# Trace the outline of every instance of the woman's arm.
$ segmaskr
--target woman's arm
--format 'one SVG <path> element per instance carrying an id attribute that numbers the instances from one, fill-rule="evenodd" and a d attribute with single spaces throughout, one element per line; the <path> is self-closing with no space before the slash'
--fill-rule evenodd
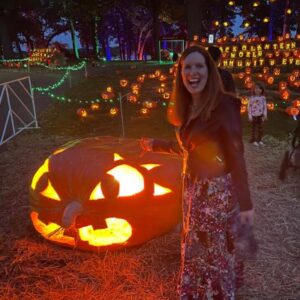
<path id="1" fill-rule="evenodd" d="M 242 130 L 240 124 L 240 115 L 233 109 L 231 105 L 227 105 L 222 118 L 221 130 L 222 142 L 224 146 L 224 151 L 229 165 L 234 187 L 235 187 L 236 194 L 240 207 L 240 211 L 247 211 L 252 209 L 252 203 L 250 197 L 248 182 L 248 177 L 244 155 L 244 149 L 242 137 Z"/>
<path id="2" fill-rule="evenodd" d="M 161 152 L 161 153 L 176 154 L 180 155 L 183 153 L 182 152 L 177 142 L 170 140 L 159 139 L 147 138 L 141 138 L 140 143 L 142 150 L 146 151 Z"/>

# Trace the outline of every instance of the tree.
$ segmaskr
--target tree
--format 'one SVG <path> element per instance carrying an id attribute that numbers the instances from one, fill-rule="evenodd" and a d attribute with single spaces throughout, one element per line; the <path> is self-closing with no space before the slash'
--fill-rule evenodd
<path id="1" fill-rule="evenodd" d="M 232 7 L 228 5 L 224 5 L 224 1 L 218 0 L 205 1 L 201 0 L 186 0 L 187 11 L 188 35 L 189 40 L 193 40 L 194 36 L 202 37 L 206 36 L 211 33 L 221 35 L 232 35 L 232 31 L 231 26 L 233 23 L 233 19 L 235 18 L 236 12 Z"/>
<path id="2" fill-rule="evenodd" d="M 282 35 L 284 31 L 289 32 L 296 29 L 298 21 L 300 22 L 299 16 L 300 8 L 300 4 L 298 0 L 267 0 L 259 1 L 259 5 L 257 6 L 254 5 L 254 1 L 249 1 L 248 0 L 246 4 L 245 1 L 240 0 L 236 2 L 241 15 L 244 19 L 243 25 L 245 29 L 245 33 L 251 36 L 255 35 L 260 36 L 268 36 L 271 41 L 275 36 Z M 287 9 L 292 8 L 291 14 L 288 14 Z M 249 25 L 246 28 L 245 25 Z"/>

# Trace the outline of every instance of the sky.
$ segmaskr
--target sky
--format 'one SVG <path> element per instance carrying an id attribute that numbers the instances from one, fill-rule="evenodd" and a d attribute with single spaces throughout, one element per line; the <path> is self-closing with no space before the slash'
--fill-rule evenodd
<path id="1" fill-rule="evenodd" d="M 69 32 L 67 33 L 63 33 L 59 35 L 53 39 L 53 42 L 57 41 L 64 44 L 67 44 L 67 47 L 70 48 L 72 47 L 71 36 Z M 241 25 L 243 20 L 242 17 L 238 16 L 237 16 L 233 27 L 233 31 L 235 35 L 238 35 L 242 33 L 244 29 L 240 28 L 240 24 Z M 80 49 L 81 45 L 79 39 L 80 38 L 77 38 L 77 42 Z"/>

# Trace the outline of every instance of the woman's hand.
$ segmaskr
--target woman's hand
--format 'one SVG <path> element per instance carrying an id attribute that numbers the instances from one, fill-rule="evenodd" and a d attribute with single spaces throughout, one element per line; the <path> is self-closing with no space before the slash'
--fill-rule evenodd
<path id="1" fill-rule="evenodd" d="M 253 225 L 253 221 L 254 211 L 253 209 L 245 211 L 239 213 L 239 219 L 242 225 L 245 224 Z"/>
<path id="2" fill-rule="evenodd" d="M 154 139 L 150 138 L 143 138 L 143 136 L 140 140 L 140 146 L 143 151 L 152 151 L 153 147 L 153 143 Z"/>

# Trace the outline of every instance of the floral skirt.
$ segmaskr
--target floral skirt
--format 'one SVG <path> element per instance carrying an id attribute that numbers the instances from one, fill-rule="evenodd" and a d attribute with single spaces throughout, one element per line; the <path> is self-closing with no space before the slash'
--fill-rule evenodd
<path id="1" fill-rule="evenodd" d="M 242 272 L 242 264 L 237 262 L 235 255 L 235 248 L 234 243 L 238 228 L 238 207 L 236 197 L 233 196 L 233 190 L 231 180 L 231 175 L 228 174 L 221 177 L 210 179 L 201 179 L 193 182 L 187 178 L 184 181 L 183 210 L 183 228 L 181 248 L 182 262 L 179 285 L 178 288 L 181 300 L 199 299 L 235 299 L 235 293 L 238 279 L 237 276 L 241 277 L 241 272 L 237 272 L 238 268 Z"/>

